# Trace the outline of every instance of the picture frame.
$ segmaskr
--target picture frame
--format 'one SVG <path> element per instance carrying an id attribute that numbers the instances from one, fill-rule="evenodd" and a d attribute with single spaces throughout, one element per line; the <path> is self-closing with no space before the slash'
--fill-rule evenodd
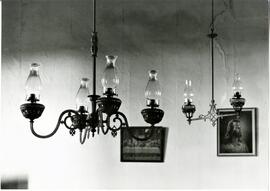
<path id="1" fill-rule="evenodd" d="M 164 160 L 168 128 L 162 127 L 153 127 L 135 126 L 137 127 L 121 128 L 121 146 L 120 150 L 121 156 L 121 162 L 164 162 Z M 141 138 L 150 137 L 146 140 L 139 140 L 135 139 L 132 135 Z"/>
<path id="2" fill-rule="evenodd" d="M 218 118 L 217 125 L 217 156 L 257 156 L 257 136 L 258 132 L 257 121 L 257 108 L 243 108 L 240 114 L 239 120 L 237 120 L 236 116 L 226 116 Z M 227 114 L 233 114 L 234 110 L 231 108 L 224 108 L 216 110 L 218 115 Z"/>

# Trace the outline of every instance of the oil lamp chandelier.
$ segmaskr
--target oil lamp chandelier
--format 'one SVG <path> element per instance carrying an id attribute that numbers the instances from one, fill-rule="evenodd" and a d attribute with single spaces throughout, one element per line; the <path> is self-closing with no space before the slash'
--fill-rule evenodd
<path id="1" fill-rule="evenodd" d="M 41 116 L 45 108 L 45 106 L 39 103 L 40 99 L 41 81 L 39 73 L 39 64 L 35 63 L 31 64 L 30 73 L 27 79 L 25 88 L 26 92 L 26 99 L 28 102 L 19 106 L 24 117 L 30 120 L 30 127 L 32 134 L 39 138 L 48 138 L 54 135 L 62 124 L 64 126 L 69 130 L 69 133 L 73 136 L 78 129 L 80 136 L 80 143 L 83 144 L 87 138 L 88 138 L 92 135 L 93 138 L 96 133 L 99 134 L 101 130 L 104 135 L 110 132 L 113 137 L 115 137 L 121 128 L 128 128 L 131 136 L 138 140 L 148 140 L 152 134 L 151 130 L 145 133 L 145 137 L 136 137 L 132 132 L 125 115 L 119 111 L 121 104 L 121 100 L 117 98 L 116 89 L 119 83 L 119 78 L 117 74 L 116 60 L 118 56 L 106 55 L 106 65 L 103 76 L 101 80 L 103 88 L 103 95 L 102 97 L 96 94 L 96 61 L 98 50 L 98 38 L 96 28 L 96 0 L 93 0 L 93 31 L 91 37 L 92 46 L 91 47 L 91 53 L 93 61 L 93 75 L 92 94 L 89 93 L 88 84 L 89 80 L 86 78 L 82 78 L 80 86 L 76 96 L 76 110 L 68 109 L 62 112 L 59 117 L 55 128 L 49 135 L 39 135 L 34 129 L 34 120 Z M 145 92 L 146 102 L 147 108 L 143 109 L 141 113 L 145 121 L 153 127 L 162 120 L 164 114 L 163 110 L 159 109 L 161 93 L 158 79 L 157 78 L 157 71 L 151 70 L 149 73 L 149 78 Z M 92 107 L 90 112 L 88 106 L 90 98 Z"/>
<path id="2" fill-rule="evenodd" d="M 184 95 L 184 104 L 182 107 L 182 111 L 185 115 L 189 124 L 191 124 L 191 121 L 200 120 L 205 120 L 203 121 L 209 120 L 212 124 L 212 126 L 215 126 L 218 118 L 228 116 L 235 116 L 238 118 L 240 117 L 240 113 L 245 103 L 245 99 L 241 97 L 241 92 L 243 88 L 241 82 L 240 77 L 238 73 L 235 74 L 233 83 L 232 87 L 233 91 L 233 96 L 230 100 L 230 104 L 234 107 L 235 113 L 233 114 L 229 114 L 219 115 L 217 112 L 215 100 L 214 95 L 214 40 L 217 36 L 217 33 L 215 33 L 214 22 L 214 0 L 212 0 L 211 5 L 211 23 L 210 28 L 211 32 L 207 36 L 210 38 L 211 42 L 211 61 L 212 69 L 211 67 L 212 81 L 212 98 L 210 104 L 210 109 L 206 115 L 201 114 L 197 118 L 193 118 L 193 115 L 196 110 L 196 106 L 192 103 L 194 94 L 193 92 L 191 80 L 186 80 L 185 82 Z"/>

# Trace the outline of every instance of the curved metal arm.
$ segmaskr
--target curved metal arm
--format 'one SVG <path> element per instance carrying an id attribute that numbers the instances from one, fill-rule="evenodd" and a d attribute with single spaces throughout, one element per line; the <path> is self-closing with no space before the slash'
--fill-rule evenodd
<path id="1" fill-rule="evenodd" d="M 106 127 L 108 128 L 105 132 L 107 133 L 108 130 L 111 130 L 111 133 L 114 138 L 117 134 L 117 130 L 118 132 L 121 128 L 125 127 L 129 127 L 128 122 L 126 117 L 123 113 L 119 112 L 117 112 L 113 114 L 107 116 L 106 121 L 105 119 Z M 115 125 L 111 126 L 111 120 L 112 116 L 114 116 L 113 121 L 115 124 L 117 120 L 120 124 L 117 126 Z"/>
<path id="2" fill-rule="evenodd" d="M 118 131 L 123 128 L 127 128 L 130 135 L 130 136 L 136 140 L 140 141 L 144 141 L 149 140 L 152 136 L 154 131 L 151 129 L 150 128 L 150 133 L 144 137 L 143 138 L 135 136 L 132 131 L 131 132 L 132 127 L 129 127 L 128 121 L 126 117 L 123 113 L 119 112 L 116 113 L 108 116 L 107 115 L 106 121 L 105 119 L 104 123 L 106 123 L 106 130 L 104 130 L 104 126 L 102 122 L 102 124 L 101 128 L 104 134 L 107 134 L 110 129 L 113 137 L 114 135 L 114 138 L 117 134 L 117 130 Z M 117 127 L 114 125 L 112 127 L 110 121 L 112 116 L 114 116 L 113 120 L 114 124 L 117 120 L 121 124 Z M 102 114 L 103 113 L 99 114 L 102 115 Z"/>
<path id="3" fill-rule="evenodd" d="M 126 127 L 128 130 L 128 134 L 129 132 L 130 136 L 136 140 L 141 141 L 145 141 L 151 138 L 153 134 L 153 130 L 151 128 L 150 130 L 150 134 L 149 132 L 148 136 L 143 137 L 143 138 L 135 136 L 131 130 L 133 128 L 129 126 L 128 121 L 126 117 L 123 113 L 119 112 L 117 114 L 121 116 L 123 118 L 124 122 L 123 124 L 123 122 L 118 116 L 118 118 L 114 118 L 113 120 L 114 122 L 119 118 L 121 123 L 122 124 L 119 128 L 119 129 L 122 128 Z M 123 125 L 124 123 L 124 127 Z"/>
<path id="4" fill-rule="evenodd" d="M 30 120 L 30 127 L 32 134 L 39 138 L 48 138 L 52 136 L 56 133 L 59 128 L 61 123 L 63 123 L 62 118 L 66 113 L 74 113 L 75 115 L 79 115 L 79 113 L 77 111 L 73 110 L 67 110 L 63 111 L 60 115 L 58 119 L 58 121 L 55 128 L 50 134 L 46 135 L 40 135 L 35 132 L 33 123 L 35 122 L 32 120 Z"/>
<path id="5" fill-rule="evenodd" d="M 108 116 L 107 115 L 106 122 L 106 123 L 109 129 L 112 130 L 117 130 L 117 131 L 124 127 L 129 127 L 128 121 L 126 117 L 123 113 L 119 112 L 116 113 Z M 110 122 L 110 118 L 114 115 L 115 117 L 113 118 L 113 122 L 116 122 L 117 120 L 121 123 L 120 124 L 118 128 L 115 128 L 115 126 L 111 127 Z M 123 120 L 121 118 L 122 116 Z"/>
<path id="6" fill-rule="evenodd" d="M 103 124 L 101 127 L 101 129 L 103 134 L 106 135 L 109 131 L 110 130 L 109 127 L 107 127 L 106 125 L 106 130 L 104 129 L 105 127 Z"/>

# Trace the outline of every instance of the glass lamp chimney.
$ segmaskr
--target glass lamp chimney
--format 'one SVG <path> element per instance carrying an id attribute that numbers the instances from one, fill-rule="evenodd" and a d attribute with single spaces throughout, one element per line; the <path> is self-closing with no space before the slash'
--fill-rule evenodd
<path id="1" fill-rule="evenodd" d="M 82 78 L 80 86 L 78 91 L 76 95 L 76 109 L 79 110 L 83 110 L 88 111 L 89 100 L 88 95 L 89 97 L 90 93 L 88 86 L 89 80 L 88 78 Z"/>
<path id="2" fill-rule="evenodd" d="M 161 91 L 160 85 L 158 80 L 157 78 L 157 74 L 158 74 L 156 70 L 153 70 L 149 71 L 149 78 L 145 91 L 146 105 L 149 106 L 154 106 L 158 107 L 160 105 Z"/>
<path id="3" fill-rule="evenodd" d="M 107 55 L 106 58 L 106 66 L 104 71 L 103 76 L 101 80 L 103 88 L 103 93 L 105 94 L 109 94 L 114 95 L 116 92 L 116 88 L 119 84 L 118 70 L 117 69 L 116 65 L 116 61 L 118 57 L 117 56 Z"/>
<path id="4" fill-rule="evenodd" d="M 183 96 L 184 94 L 184 103 L 187 104 L 192 103 L 194 95 L 193 89 L 192 88 L 192 84 L 191 80 L 186 80 L 185 83 L 184 92 Z"/>
<path id="5" fill-rule="evenodd" d="M 26 98 L 27 101 L 31 101 L 36 102 L 34 101 L 39 101 L 40 97 L 40 92 L 42 88 L 42 84 L 39 73 L 39 69 L 40 65 L 36 63 L 32 63 L 30 66 L 30 72 L 27 79 L 25 84 Z"/>
<path id="6" fill-rule="evenodd" d="M 234 79 L 232 87 L 234 96 L 241 96 L 242 91 L 243 89 L 242 84 L 239 73 L 237 73 L 234 75 Z"/>

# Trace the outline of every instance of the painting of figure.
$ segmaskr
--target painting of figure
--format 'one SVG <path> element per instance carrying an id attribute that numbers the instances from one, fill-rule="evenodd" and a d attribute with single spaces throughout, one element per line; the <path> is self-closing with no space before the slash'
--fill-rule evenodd
<path id="1" fill-rule="evenodd" d="M 257 112 L 256 108 L 243 108 L 242 112 L 241 112 L 240 116 L 225 116 L 218 119 L 217 130 L 217 156 L 257 156 L 257 131 L 256 116 Z M 222 115 L 225 114 L 232 114 L 234 113 L 233 109 L 218 109 L 218 114 Z"/>

